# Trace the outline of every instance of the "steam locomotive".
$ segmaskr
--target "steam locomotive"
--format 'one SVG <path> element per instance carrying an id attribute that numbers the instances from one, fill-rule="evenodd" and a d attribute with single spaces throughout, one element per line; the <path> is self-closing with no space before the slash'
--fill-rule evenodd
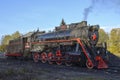
<path id="1" fill-rule="evenodd" d="M 56 64 L 60 65 L 64 63 L 66 66 L 70 66 L 73 64 L 87 65 L 87 68 L 91 69 L 95 67 L 96 67 L 99 69 L 104 68 L 108 68 L 108 66 L 106 63 L 106 57 L 105 59 L 106 53 L 106 45 L 97 47 L 96 45 L 98 41 L 99 37 L 99 32 L 98 34 L 99 26 L 100 25 L 94 25 L 90 26 L 87 25 L 87 21 L 83 21 L 78 23 L 73 23 L 66 25 L 63 19 L 60 25 L 60 26 L 55 27 L 55 29 L 46 33 L 45 31 L 41 31 L 37 30 L 36 32 L 31 32 L 24 35 L 16 39 L 12 40 L 11 39 L 7 48 L 6 56 L 10 57 L 23 58 L 31 58 L 35 61 L 34 62 L 42 61 L 40 62 L 44 63 L 48 62 L 50 64 L 56 63 Z"/>

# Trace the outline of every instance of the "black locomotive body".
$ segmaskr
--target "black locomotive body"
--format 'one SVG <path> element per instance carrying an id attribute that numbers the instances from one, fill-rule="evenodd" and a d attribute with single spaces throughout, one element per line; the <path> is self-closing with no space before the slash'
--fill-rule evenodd
<path id="1" fill-rule="evenodd" d="M 18 42 L 15 42 L 15 40 L 11 40 L 8 46 L 7 52 L 6 56 L 25 57 L 32 57 L 35 62 L 37 62 L 40 60 L 44 63 L 49 62 L 49 64 L 53 64 L 55 62 L 59 65 L 61 65 L 63 63 L 64 63 L 68 66 L 70 66 L 74 63 L 85 65 L 90 69 L 94 67 L 101 68 L 108 68 L 108 67 L 104 59 L 98 53 L 100 49 L 97 48 L 96 45 L 98 41 L 99 35 L 98 31 L 99 29 L 99 25 L 96 25 L 88 26 L 86 21 L 83 21 L 79 23 L 74 23 L 67 25 L 65 24 L 63 20 L 62 19 L 61 25 L 57 27 L 55 27 L 55 30 L 51 32 L 45 33 L 44 31 L 40 32 L 39 30 L 35 32 L 31 33 L 29 33 L 19 38 L 18 37 Z M 106 54 L 106 52 L 103 53 Z M 11 43 L 12 42 L 14 43 Z M 16 47 L 17 46 L 19 47 Z"/>

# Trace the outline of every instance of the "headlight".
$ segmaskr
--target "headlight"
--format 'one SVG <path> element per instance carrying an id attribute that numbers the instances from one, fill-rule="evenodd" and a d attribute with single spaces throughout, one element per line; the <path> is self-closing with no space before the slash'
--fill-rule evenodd
<path id="1" fill-rule="evenodd" d="M 100 54 L 100 51 L 98 49 L 97 54 Z"/>

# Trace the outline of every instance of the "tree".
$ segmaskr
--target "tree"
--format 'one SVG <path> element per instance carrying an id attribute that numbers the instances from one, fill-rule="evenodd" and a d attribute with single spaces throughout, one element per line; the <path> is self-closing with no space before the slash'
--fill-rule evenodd
<path id="1" fill-rule="evenodd" d="M 10 40 L 14 39 L 19 37 L 20 35 L 19 31 L 17 31 L 11 35 L 7 35 L 3 36 L 1 40 L 0 51 L 3 52 L 5 51 L 6 47 L 9 43 Z"/>
<path id="2" fill-rule="evenodd" d="M 11 36 L 12 35 L 6 35 L 4 36 L 3 36 L 1 41 L 1 45 L 6 45 L 10 42 L 8 41 L 12 39 Z"/>
<path id="3" fill-rule="evenodd" d="M 109 36 L 103 29 L 99 29 L 99 41 L 98 42 L 102 43 L 103 42 L 107 42 L 109 38 Z"/>
<path id="4" fill-rule="evenodd" d="M 0 52 L 4 52 L 6 48 L 6 45 L 0 45 Z"/>
<path id="5" fill-rule="evenodd" d="M 12 37 L 12 39 L 18 38 L 21 34 L 20 35 L 19 31 L 17 31 L 11 35 Z"/>
<path id="6" fill-rule="evenodd" d="M 110 35 L 109 42 L 108 40 L 109 45 L 109 49 L 112 53 L 116 53 L 116 54 L 120 53 L 120 28 L 115 28 L 111 30 Z"/>

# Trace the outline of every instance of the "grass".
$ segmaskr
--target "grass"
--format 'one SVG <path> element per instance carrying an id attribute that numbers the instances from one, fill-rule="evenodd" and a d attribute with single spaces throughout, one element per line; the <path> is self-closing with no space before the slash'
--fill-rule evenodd
<path id="1" fill-rule="evenodd" d="M 107 79 L 101 78 L 97 77 L 99 78 L 89 77 L 81 77 L 77 78 L 73 78 L 72 80 L 113 80 L 111 79 Z"/>
<path id="2" fill-rule="evenodd" d="M 30 73 L 27 69 L 23 68 L 19 70 L 18 68 L 18 70 L 10 68 L 4 71 L 0 71 L 0 80 L 37 80 L 32 73 Z"/>
<path id="3" fill-rule="evenodd" d="M 95 77 L 97 78 L 93 77 L 85 77 L 83 76 L 79 77 L 69 78 L 69 77 L 65 79 L 61 78 L 54 79 L 57 80 L 111 80 L 113 79 L 108 79 L 97 77 L 99 78 Z"/>
<path id="4" fill-rule="evenodd" d="M 67 78 L 60 77 L 56 78 L 55 76 L 50 76 L 53 77 L 49 79 L 49 77 L 45 74 L 47 73 L 51 73 L 49 72 L 51 71 L 47 70 L 42 69 L 44 70 L 38 70 L 37 74 L 38 72 L 41 73 L 37 75 L 33 75 L 37 72 L 35 71 L 36 72 L 32 71 L 32 72 L 28 70 L 30 69 L 22 68 L 18 70 L 10 69 L 8 69 L 5 71 L 0 72 L 0 80 L 53 80 L 51 79 L 56 80 L 110 80 L 112 79 L 107 79 L 99 77 L 86 76 L 76 77 L 71 77 L 73 76 L 69 77 L 65 77 Z M 45 75 L 44 77 L 42 76 Z M 18 78 L 20 79 L 17 79 Z"/>
<path id="5" fill-rule="evenodd" d="M 41 77 L 45 75 L 47 74 L 50 74 L 52 72 L 49 70 L 43 69 L 37 70 L 37 71 L 33 69 L 33 70 L 26 68 L 20 68 L 16 69 L 12 68 L 8 68 L 8 69 L 1 71 L 0 72 L 0 80 L 40 80 L 42 79 L 40 78 L 45 79 Z M 47 77 L 47 76 L 46 75 L 46 77 Z M 20 79 L 17 79 L 18 78 Z M 47 80 L 48 80 L 48 79 L 47 78 Z"/>

